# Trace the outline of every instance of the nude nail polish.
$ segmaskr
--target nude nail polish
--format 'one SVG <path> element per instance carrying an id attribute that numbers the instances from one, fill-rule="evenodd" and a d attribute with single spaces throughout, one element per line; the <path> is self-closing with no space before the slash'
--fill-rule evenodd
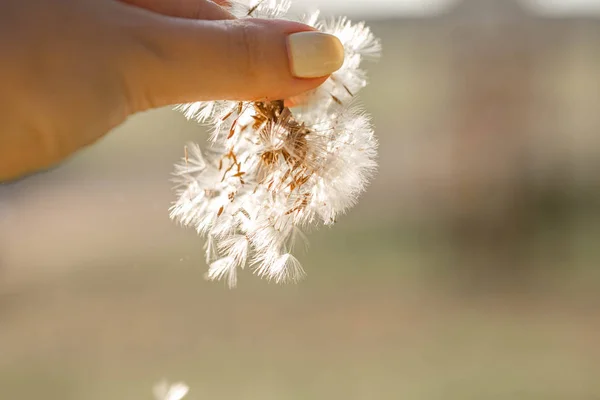
<path id="1" fill-rule="evenodd" d="M 344 49 L 342 44 L 336 36 L 319 32 L 300 32 L 288 36 L 288 51 L 291 71 L 294 76 L 300 78 L 315 78 L 329 75 L 342 67 L 344 60 Z"/>

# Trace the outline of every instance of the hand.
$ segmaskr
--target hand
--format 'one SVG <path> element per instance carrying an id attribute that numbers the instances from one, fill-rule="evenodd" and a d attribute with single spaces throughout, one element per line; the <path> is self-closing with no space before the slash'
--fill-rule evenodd
<path id="1" fill-rule="evenodd" d="M 0 181 L 11 179 L 55 164 L 79 149 L 94 142 L 134 113 L 153 108 L 192 101 L 226 99 L 233 100 L 282 99 L 296 96 L 321 84 L 329 74 L 341 67 L 343 49 L 335 37 L 318 33 L 289 36 L 301 32 L 314 32 L 313 28 L 289 21 L 248 19 L 237 20 L 221 6 L 206 0 L 2 0 L 0 7 Z"/>

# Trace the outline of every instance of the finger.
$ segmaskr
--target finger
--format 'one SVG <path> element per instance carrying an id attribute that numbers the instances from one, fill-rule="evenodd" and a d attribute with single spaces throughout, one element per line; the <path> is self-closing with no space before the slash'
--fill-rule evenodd
<path id="1" fill-rule="evenodd" d="M 214 20 L 225 19 L 234 19 L 235 17 L 226 11 L 219 9 L 203 0 L 119 0 L 121 2 L 136 6 L 165 15 L 182 18 Z M 301 95 L 285 100 L 286 107 L 293 107 L 301 105 L 306 102 L 305 96 Z M 208 0 L 209 3 L 214 3 L 222 7 L 227 11 L 231 6 L 230 0 Z"/>
<path id="2" fill-rule="evenodd" d="M 219 20 L 233 19 L 236 18 L 220 5 L 228 6 L 227 2 L 220 1 L 196 0 L 118 0 L 123 3 L 148 10 L 162 15 L 180 18 L 190 19 Z"/>
<path id="3" fill-rule="evenodd" d="M 286 107 L 291 107 L 289 108 L 301 106 L 307 104 L 310 96 L 310 93 L 303 93 L 296 96 L 286 99 L 285 99 L 284 103 Z"/>
<path id="4" fill-rule="evenodd" d="M 287 99 L 319 86 L 332 73 L 341 67 L 343 60 L 343 47 L 337 38 L 317 32 L 309 26 L 288 21 L 274 20 L 245 19 L 226 21 L 198 21 L 180 20 L 156 21 L 141 27 L 137 24 L 134 35 L 149 51 L 134 59 L 127 78 L 132 91 L 131 95 L 143 109 L 192 101 L 225 99 L 230 100 Z"/>

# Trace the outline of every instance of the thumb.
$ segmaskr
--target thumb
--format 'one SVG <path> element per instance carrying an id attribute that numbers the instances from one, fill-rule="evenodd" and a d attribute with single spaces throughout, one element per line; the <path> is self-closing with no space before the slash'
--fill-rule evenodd
<path id="1" fill-rule="evenodd" d="M 129 24 L 134 43 L 143 50 L 132 52 L 135 56 L 125 72 L 134 105 L 138 110 L 195 101 L 214 100 L 244 100 L 287 99 L 317 87 L 343 65 L 344 51 L 341 42 L 334 36 L 321 33 L 306 25 L 289 21 L 249 19 L 211 21 L 153 17 L 142 24 Z"/>

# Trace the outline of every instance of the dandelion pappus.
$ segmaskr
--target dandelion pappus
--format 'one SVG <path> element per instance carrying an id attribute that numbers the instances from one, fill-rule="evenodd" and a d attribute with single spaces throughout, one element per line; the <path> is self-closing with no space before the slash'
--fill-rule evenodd
<path id="1" fill-rule="evenodd" d="M 319 20 L 316 13 L 301 21 L 321 31 L 337 37 L 345 50 L 341 66 L 324 84 L 291 100 L 234 101 L 194 102 L 185 107 L 186 115 L 213 126 L 210 139 L 213 145 L 204 152 L 191 147 L 176 171 L 179 197 L 170 216 L 195 227 L 197 232 L 207 238 L 206 257 L 209 264 L 208 280 L 226 278 L 232 287 L 236 282 L 236 271 L 249 265 L 256 274 L 277 281 L 296 280 L 303 275 L 299 261 L 291 254 L 294 250 L 293 241 L 302 234 L 299 230 L 312 224 L 333 224 L 336 217 L 352 207 L 365 188 L 376 167 L 377 143 L 368 115 L 351 100 L 367 81 L 365 73 L 360 64 L 363 58 L 370 58 L 379 51 L 379 42 L 363 23 L 355 24 L 343 18 L 336 20 Z M 286 18 L 290 0 L 244 0 L 243 4 L 231 4 L 231 13 L 237 17 Z"/>
<path id="2" fill-rule="evenodd" d="M 250 214 L 243 208 L 240 208 L 232 215 L 235 216 L 240 213 L 245 216 L 249 221 L 251 218 Z"/>

